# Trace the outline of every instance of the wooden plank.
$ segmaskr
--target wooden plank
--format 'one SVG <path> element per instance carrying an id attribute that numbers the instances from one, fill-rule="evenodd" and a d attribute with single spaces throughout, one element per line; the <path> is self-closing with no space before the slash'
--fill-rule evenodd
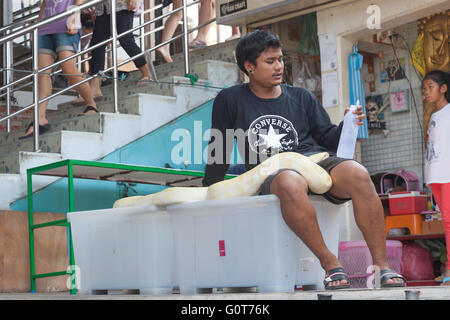
<path id="1" fill-rule="evenodd" d="M 0 292 L 30 292 L 29 248 L 27 212 L 17 211 L 6 211 L 0 211 Z M 48 273 L 67 269 L 69 262 L 67 252 L 68 246 L 66 228 L 58 226 L 52 226 L 35 230 L 35 241 L 36 273 Z M 60 276 L 56 277 L 37 279 L 36 284 L 37 292 L 47 292 L 68 291 L 66 284 L 68 276 Z M 60 219 L 65 218 L 65 215 L 52 213 L 40 213 L 34 213 L 35 223 L 43 223 Z"/>

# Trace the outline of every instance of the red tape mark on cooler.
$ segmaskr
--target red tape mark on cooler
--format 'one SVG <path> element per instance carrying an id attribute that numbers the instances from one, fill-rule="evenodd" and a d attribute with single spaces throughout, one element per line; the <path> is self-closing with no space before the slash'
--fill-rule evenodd
<path id="1" fill-rule="evenodd" d="M 219 255 L 221 256 L 225 256 L 225 241 L 223 240 L 219 240 Z"/>

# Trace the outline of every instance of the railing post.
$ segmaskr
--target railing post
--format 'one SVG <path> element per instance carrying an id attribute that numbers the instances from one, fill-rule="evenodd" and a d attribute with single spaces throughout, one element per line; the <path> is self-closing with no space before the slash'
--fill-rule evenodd
<path id="1" fill-rule="evenodd" d="M 38 30 L 37 28 L 33 30 L 33 48 L 32 52 L 33 58 L 33 71 L 34 75 L 33 88 L 34 110 L 34 151 L 37 152 L 39 151 L 39 84 L 38 86 L 39 79 L 39 75 L 38 52 Z"/>
<path id="2" fill-rule="evenodd" d="M 11 113 L 10 115 L 0 119 L 0 122 L 11 118 L 24 111 L 34 108 L 34 120 L 35 124 L 34 137 L 34 151 L 40 151 L 39 144 L 39 104 L 49 100 L 60 93 L 53 94 L 44 98 L 39 97 L 39 74 L 73 58 L 69 57 L 55 63 L 39 70 L 38 55 L 38 28 L 53 22 L 59 19 L 63 16 L 72 13 L 72 8 L 69 12 L 61 13 L 47 19 L 23 28 L 17 31 L 11 31 L 0 39 L 0 45 L 4 44 L 5 52 L 7 43 L 21 36 L 30 34 L 34 36 L 32 43 L 32 57 L 20 62 L 22 63 L 31 59 L 33 60 L 33 70 L 30 74 L 15 81 L 14 80 L 2 87 L 2 91 L 10 88 L 8 101 L 11 102 L 11 96 L 14 100 L 13 92 L 23 87 L 15 88 L 16 83 L 29 79 L 33 80 L 33 103 L 21 110 Z M 110 5 L 112 14 L 110 24 L 112 31 L 112 38 L 102 41 L 106 44 L 113 43 L 111 53 L 113 66 L 108 68 L 108 71 L 113 70 L 113 99 L 115 112 L 119 113 L 118 106 L 118 67 L 132 60 L 133 57 L 123 62 L 119 63 L 117 57 L 117 50 L 118 46 L 117 42 L 118 36 L 117 32 L 116 1 L 108 0 Z M 184 57 L 185 69 L 185 75 L 190 75 L 189 46 L 189 33 L 193 31 L 188 28 L 187 9 L 191 4 L 187 5 L 186 0 L 181 8 L 176 11 L 182 11 L 183 15 L 184 33 L 175 37 L 166 42 L 169 43 L 175 39 L 185 37 L 183 42 L 185 53 Z M 98 3 L 102 3 L 107 0 L 94 0 L 80 6 L 84 8 Z M 148 60 L 154 74 L 154 78 L 156 81 L 156 76 L 151 58 Z M 129 31 L 141 30 L 145 32 L 145 28 L 142 25 Z M 76 84 L 62 90 L 63 93 L 80 84 Z M 149 52 L 164 44 L 153 47 L 150 43 Z M 14 30 L 9 26 L 0 28 L 6 30 Z M 156 22 L 159 18 L 149 21 L 149 24 Z M 144 54 L 147 54 L 144 41 L 143 46 Z M 150 35 L 160 28 L 158 28 L 149 32 Z M 160 5 L 149 10 L 152 11 L 161 6 Z M 7 95 L 7 93 L 2 93 L 0 97 Z M 5 80 L 8 72 L 4 73 Z M 11 70 L 11 79 L 14 73 Z M 164 14 L 162 18 L 170 14 Z M 141 36 L 141 42 L 145 38 Z M 4 62 L 6 68 L 6 56 Z M 91 79 L 85 79 L 84 83 Z M 11 64 L 14 68 L 13 60 Z M 193 3 L 198 3 L 198 0 Z"/>
<path id="3" fill-rule="evenodd" d="M 11 41 L 7 41 L 5 47 L 6 50 L 5 55 L 5 59 L 7 71 L 5 75 L 6 84 L 9 84 L 12 80 L 12 74 L 13 60 L 12 43 L 12 39 Z M 11 91 L 11 87 L 7 87 L 6 106 L 6 114 L 8 117 L 11 113 L 11 97 L 12 99 Z M 11 122 L 9 118 L 7 120 L 7 132 L 9 133 L 11 130 Z M 7 34 L 11 33 L 8 29 Z"/>
<path id="4" fill-rule="evenodd" d="M 184 54 L 185 74 L 186 75 L 190 73 L 189 60 L 189 43 L 188 34 L 187 13 L 187 0 L 183 0 L 183 28 L 184 36 L 183 41 L 185 54 Z"/>
<path id="5" fill-rule="evenodd" d="M 117 81 L 118 77 L 117 58 L 117 39 L 116 16 L 116 0 L 110 0 L 110 4 L 111 14 L 110 13 L 111 21 L 111 32 L 113 40 L 112 41 L 112 45 L 113 79 L 113 96 L 114 112 L 118 114 L 118 85 Z"/>
<path id="6" fill-rule="evenodd" d="M 141 27 L 140 30 L 140 41 L 141 49 L 143 52 L 146 51 L 145 48 L 145 39 L 144 35 L 145 33 L 145 27 Z M 144 16 L 144 8 L 146 7 L 143 7 L 143 9 L 139 17 L 139 23 L 141 26 L 143 25 L 145 21 Z"/>

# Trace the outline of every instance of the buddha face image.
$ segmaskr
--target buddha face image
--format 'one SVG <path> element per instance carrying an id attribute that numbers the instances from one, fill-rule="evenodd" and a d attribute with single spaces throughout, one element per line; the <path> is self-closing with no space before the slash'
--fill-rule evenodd
<path id="1" fill-rule="evenodd" d="M 425 64 L 426 70 L 429 71 L 437 69 L 445 71 L 448 71 L 450 67 L 449 62 L 450 58 L 449 47 L 449 42 L 450 24 L 449 22 L 450 18 L 449 13 L 440 13 L 426 19 L 423 27 L 424 37 L 423 41 Z"/>

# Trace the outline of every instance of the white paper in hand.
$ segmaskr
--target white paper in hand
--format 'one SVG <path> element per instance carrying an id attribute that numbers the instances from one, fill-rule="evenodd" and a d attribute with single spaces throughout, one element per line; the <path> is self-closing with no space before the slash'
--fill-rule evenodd
<path id="1" fill-rule="evenodd" d="M 73 14 L 67 18 L 66 25 L 68 30 L 79 29 L 83 26 L 81 24 L 80 11 L 78 10 L 76 10 L 74 14 Z M 74 8 L 78 8 L 78 6 L 70 6 L 66 9 L 69 10 Z"/>
<path id="2" fill-rule="evenodd" d="M 356 114 L 352 113 L 358 108 L 354 105 L 351 105 L 350 109 L 344 117 L 344 121 L 343 128 L 341 134 L 337 151 L 337 156 L 343 158 L 349 159 L 353 159 L 355 148 L 358 130 L 358 126 L 356 122 Z"/>

